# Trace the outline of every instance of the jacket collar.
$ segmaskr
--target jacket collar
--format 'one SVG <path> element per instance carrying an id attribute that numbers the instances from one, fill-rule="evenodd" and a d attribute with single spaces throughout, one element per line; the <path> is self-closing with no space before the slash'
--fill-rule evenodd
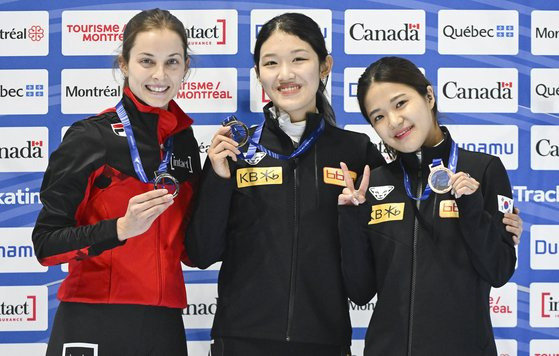
<path id="1" fill-rule="evenodd" d="M 283 133 L 276 118 L 274 111 L 274 106 L 272 102 L 270 102 L 263 107 L 265 119 L 265 126 L 269 126 L 269 129 L 277 133 L 278 131 Z M 318 127 L 323 119 L 323 115 L 320 113 L 306 113 L 306 126 L 301 139 L 305 138 Z"/>
<path id="2" fill-rule="evenodd" d="M 444 136 L 444 140 L 436 146 L 432 147 L 421 147 L 420 151 L 421 161 L 417 152 L 407 153 L 399 153 L 399 156 L 406 168 L 414 171 L 418 171 L 420 164 L 423 171 L 429 171 L 429 166 L 435 158 L 439 158 L 443 160 L 445 166 L 448 167 L 448 163 L 451 147 L 452 139 L 447 127 L 441 126 Z"/>
<path id="3" fill-rule="evenodd" d="M 157 129 L 158 139 L 160 143 L 164 142 L 168 137 L 186 129 L 192 125 L 193 121 L 178 105 L 174 100 L 170 101 L 167 110 L 147 105 L 137 98 L 132 92 L 129 87 L 124 88 L 123 104 L 129 116 L 131 123 L 137 126 L 143 126 L 144 123 L 149 125 L 149 121 L 157 120 Z"/>

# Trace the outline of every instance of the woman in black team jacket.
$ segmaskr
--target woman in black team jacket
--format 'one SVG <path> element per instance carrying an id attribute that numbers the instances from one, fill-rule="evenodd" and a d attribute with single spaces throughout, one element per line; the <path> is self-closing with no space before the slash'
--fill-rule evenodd
<path id="1" fill-rule="evenodd" d="M 360 189 L 354 189 L 349 174 L 345 174 L 348 186 L 339 197 L 339 227 L 342 249 L 342 268 L 347 294 L 356 304 L 366 304 L 376 293 L 378 300 L 366 335 L 365 356 L 497 355 L 489 312 L 489 288 L 503 286 L 513 274 L 516 259 L 513 239 L 503 223 L 503 212 L 512 207 L 511 190 L 507 174 L 499 158 L 485 154 L 457 149 L 448 130 L 437 123 L 435 99 L 431 85 L 414 64 L 403 58 L 385 57 L 369 66 L 358 82 L 358 96 L 361 112 L 388 146 L 397 154 L 395 161 L 370 172 L 365 168 Z M 433 183 L 433 193 L 427 190 L 429 180 Z M 444 193 L 445 179 L 450 190 Z M 443 165 L 451 171 L 438 170 Z"/>
<path id="2" fill-rule="evenodd" d="M 52 265 L 69 262 L 69 273 L 59 288 L 58 297 L 61 301 L 56 314 L 47 352 L 48 356 L 92 354 L 91 350 L 100 355 L 185 355 L 187 351 L 182 314 L 186 299 L 181 261 L 188 262 L 184 246 L 185 216 L 189 215 L 193 193 L 200 170 L 198 147 L 191 128 L 192 121 L 173 100 L 188 69 L 187 39 L 184 25 L 166 10 L 153 9 L 140 12 L 129 21 L 123 35 L 122 52 L 118 59 L 125 81 L 122 105 L 90 118 L 76 122 L 68 130 L 61 145 L 51 156 L 41 189 L 42 208 L 32 234 L 36 255 L 43 265 Z M 165 170 L 177 180 L 180 188 L 175 200 L 167 189 L 154 189 L 154 171 Z"/>
<path id="3" fill-rule="evenodd" d="M 324 82 L 332 68 L 332 58 L 328 55 L 320 28 L 313 20 L 303 14 L 287 13 L 270 20 L 260 30 L 255 46 L 254 61 L 259 80 L 272 102 L 264 108 L 265 119 L 259 143 L 271 151 L 284 155 L 291 155 L 297 147 L 308 147 L 305 152 L 291 159 L 277 159 L 260 151 L 250 160 L 237 159 L 237 143 L 228 137 L 229 127 L 218 129 L 210 147 L 197 200 L 186 240 L 189 255 L 197 267 L 205 268 L 219 260 L 223 261 L 219 277 L 217 310 L 212 331 L 212 355 L 282 355 L 304 355 L 339 356 L 348 354 L 351 335 L 347 298 L 343 288 L 340 264 L 336 201 L 344 181 L 338 162 L 346 160 L 351 171 L 361 172 L 366 164 L 377 166 L 385 162 L 366 135 L 336 128 L 332 110 L 324 94 Z"/>

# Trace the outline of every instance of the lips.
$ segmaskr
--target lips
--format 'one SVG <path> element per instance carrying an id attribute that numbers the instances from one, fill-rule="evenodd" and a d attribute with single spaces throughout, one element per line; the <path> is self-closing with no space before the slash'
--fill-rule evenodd
<path id="1" fill-rule="evenodd" d="M 169 86 L 151 85 L 147 85 L 145 86 L 150 92 L 157 93 L 162 93 L 166 91 L 170 88 Z"/>
<path id="2" fill-rule="evenodd" d="M 285 94 L 291 94 L 295 93 L 299 91 L 301 87 L 301 85 L 293 83 L 288 83 L 290 84 L 283 84 L 277 87 L 277 89 L 280 93 Z"/>
<path id="3" fill-rule="evenodd" d="M 397 139 L 402 139 L 408 135 L 411 131 L 413 127 L 414 126 L 410 126 L 400 131 L 393 136 Z"/>

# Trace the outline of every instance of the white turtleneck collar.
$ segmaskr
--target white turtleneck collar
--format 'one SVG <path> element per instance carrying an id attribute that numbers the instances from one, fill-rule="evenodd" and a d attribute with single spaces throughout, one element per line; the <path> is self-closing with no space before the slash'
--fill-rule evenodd
<path id="1" fill-rule="evenodd" d="M 303 134 L 306 126 L 306 120 L 301 121 L 297 122 L 292 122 L 288 113 L 274 106 L 269 109 L 272 115 L 278 122 L 280 129 L 289 136 L 294 143 L 298 145 Z"/>

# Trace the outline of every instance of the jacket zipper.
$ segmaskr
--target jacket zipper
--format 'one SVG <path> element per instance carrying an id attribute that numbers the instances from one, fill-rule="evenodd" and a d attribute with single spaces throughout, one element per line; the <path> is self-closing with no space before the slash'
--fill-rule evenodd
<path id="1" fill-rule="evenodd" d="M 162 300 L 162 277 L 163 279 L 161 268 L 160 247 L 160 227 L 161 223 L 160 223 L 159 219 L 157 219 L 158 227 L 157 225 L 156 244 L 156 248 L 157 270 L 158 279 L 159 291 L 159 295 L 158 300 L 156 305 L 160 305 Z"/>
<path id="2" fill-rule="evenodd" d="M 417 216 L 414 219 L 414 232 L 413 236 L 412 259 L 411 289 L 410 294 L 410 311 L 409 315 L 408 336 L 408 356 L 412 355 L 413 327 L 413 316 L 414 312 L 416 280 L 417 256 L 417 245 L 419 222 Z M 422 177 L 421 160 L 420 160 L 417 184 L 417 191 L 416 196 L 419 197 L 422 195 Z M 416 200 L 416 205 L 419 214 L 420 204 L 421 200 Z"/>
<path id="3" fill-rule="evenodd" d="M 291 332 L 292 322 L 294 310 L 294 299 L 296 283 L 297 252 L 298 238 L 298 201 L 297 197 L 298 191 L 298 179 L 297 168 L 298 158 L 295 159 L 294 178 L 294 235 L 292 248 L 290 280 L 290 288 L 288 306 L 288 315 L 286 335 L 286 341 L 290 341 L 291 336 Z"/>

